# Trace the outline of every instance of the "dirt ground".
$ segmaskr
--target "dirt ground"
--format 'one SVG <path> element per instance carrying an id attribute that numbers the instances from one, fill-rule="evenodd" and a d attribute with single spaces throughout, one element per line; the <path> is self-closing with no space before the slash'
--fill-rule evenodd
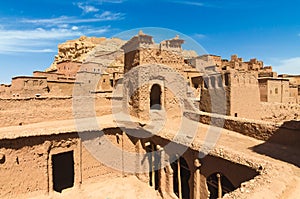
<path id="1" fill-rule="evenodd" d="M 94 199 L 138 199 L 142 198 L 147 199 L 161 199 L 159 193 L 152 188 L 146 184 L 142 182 L 134 176 L 129 176 L 127 177 L 107 178 L 102 180 L 101 182 L 95 183 L 88 183 L 81 185 L 81 189 L 73 188 L 67 189 L 62 191 L 62 193 L 58 193 L 54 192 L 49 195 L 43 195 L 31 196 L 27 195 L 21 196 L 18 198 L 39 199 L 58 199 L 65 198 L 80 199 L 85 198 Z"/>

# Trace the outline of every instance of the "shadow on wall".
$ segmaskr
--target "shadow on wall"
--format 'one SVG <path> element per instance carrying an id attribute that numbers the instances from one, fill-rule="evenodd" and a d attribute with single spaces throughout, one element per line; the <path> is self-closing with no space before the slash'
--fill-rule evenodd
<path id="1" fill-rule="evenodd" d="M 252 150 L 260 154 L 266 155 L 273 158 L 293 164 L 296 166 L 300 167 L 300 160 L 299 156 L 300 152 L 300 121 L 296 121 L 292 120 L 293 121 L 288 121 L 283 123 L 283 124 L 279 129 L 275 131 L 273 135 L 264 143 L 251 148 L 251 150 Z"/>

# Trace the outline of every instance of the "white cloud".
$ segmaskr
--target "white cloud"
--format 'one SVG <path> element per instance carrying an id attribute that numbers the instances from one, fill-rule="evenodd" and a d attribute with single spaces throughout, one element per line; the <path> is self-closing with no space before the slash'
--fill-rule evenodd
<path id="1" fill-rule="evenodd" d="M 205 6 L 205 4 L 200 2 L 194 1 L 172 1 L 173 3 L 177 3 L 182 4 L 196 6 Z"/>
<path id="2" fill-rule="evenodd" d="M 65 41 L 65 40 L 77 38 L 83 35 L 91 36 L 92 35 L 99 36 L 110 30 L 110 26 L 100 27 L 99 26 L 95 27 L 90 23 L 97 22 L 119 20 L 123 18 L 124 15 L 120 13 L 114 13 L 109 11 L 105 11 L 91 17 L 75 16 L 62 16 L 54 18 L 34 19 L 23 18 L 16 21 L 19 23 L 10 23 L 9 20 L 0 20 L 8 24 L 1 24 L 0 29 L 0 54 L 19 52 L 48 52 L 57 51 L 57 44 Z"/>
<path id="3" fill-rule="evenodd" d="M 81 3 L 77 3 L 77 6 L 81 9 L 82 9 L 84 14 L 95 12 L 98 12 L 99 10 L 99 9 L 93 6 L 89 5 L 84 5 L 84 3 L 80 2 Z"/>
<path id="4" fill-rule="evenodd" d="M 71 29 L 75 31 L 79 29 L 77 26 L 73 26 Z"/>
<path id="5" fill-rule="evenodd" d="M 125 14 L 119 13 L 115 13 L 108 11 L 104 11 L 104 12 L 100 14 L 96 14 L 94 18 L 79 18 L 71 16 L 61 16 L 56 18 L 38 19 L 22 19 L 21 18 L 20 23 L 25 23 L 37 25 L 54 26 L 70 24 L 89 23 L 93 22 L 110 21 L 119 20 L 123 19 L 124 15 Z"/>
<path id="6" fill-rule="evenodd" d="M 100 4 L 107 3 L 119 4 L 124 2 L 126 0 L 92 0 L 92 1 Z"/>
<path id="7" fill-rule="evenodd" d="M 206 37 L 204 34 L 201 34 L 197 33 L 191 36 L 195 39 L 202 39 Z"/>
<path id="8" fill-rule="evenodd" d="M 282 60 L 274 67 L 276 72 L 278 72 L 280 74 L 296 74 L 300 75 L 300 57 L 293 57 L 295 58 L 291 58 L 283 60 Z"/>
<path id="9" fill-rule="evenodd" d="M 63 29 L 53 28 L 49 30 L 46 30 L 42 28 L 38 28 L 31 30 L 12 30 L 0 29 L 0 54 L 4 54 L 18 52 L 31 52 L 35 53 L 56 52 L 57 44 L 62 41 L 69 39 L 73 39 L 80 36 L 84 35 L 95 34 L 102 34 L 108 31 L 110 27 L 104 27 L 95 29 L 86 27 L 82 28 L 82 31 L 78 31 L 79 27 L 76 26 L 78 28 L 77 30 L 74 25 L 71 29 Z"/>

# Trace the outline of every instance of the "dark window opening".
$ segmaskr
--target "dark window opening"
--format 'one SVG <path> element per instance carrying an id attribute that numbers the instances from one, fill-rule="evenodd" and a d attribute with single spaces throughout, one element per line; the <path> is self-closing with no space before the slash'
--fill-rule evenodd
<path id="1" fill-rule="evenodd" d="M 110 80 L 110 84 L 112 88 L 114 86 L 113 81 L 114 80 Z"/>
<path id="2" fill-rule="evenodd" d="M 73 187 L 74 183 L 74 164 L 73 151 L 69 151 L 71 152 L 59 153 L 61 154 L 52 155 L 52 165 L 53 185 L 53 190 L 61 193 L 63 191 L 62 190 Z"/>
<path id="3" fill-rule="evenodd" d="M 220 173 L 215 173 L 211 175 L 206 179 L 207 181 L 207 183 L 208 189 L 210 193 L 210 199 L 218 199 L 218 179 L 217 175 L 219 174 L 220 176 L 220 180 L 222 191 L 222 196 L 223 196 L 228 193 L 233 191 L 236 189 L 232 183 L 231 183 L 227 177 Z"/>
<path id="4" fill-rule="evenodd" d="M 173 190 L 176 196 L 180 198 L 179 195 L 180 194 L 179 187 L 179 179 L 178 170 L 179 172 L 178 166 L 178 162 L 179 160 L 180 169 L 180 175 L 181 193 L 182 199 L 189 199 L 190 197 L 189 179 L 191 175 L 188 165 L 184 158 L 180 157 L 180 158 L 171 164 L 171 166 L 173 170 Z"/>
<path id="5" fill-rule="evenodd" d="M 275 88 L 275 94 L 278 94 L 278 88 Z"/>
<path id="6" fill-rule="evenodd" d="M 234 116 L 237 117 L 238 117 L 238 113 L 235 113 Z"/>
<path id="7" fill-rule="evenodd" d="M 208 78 L 204 78 L 204 88 L 207 89 L 208 89 L 209 85 L 208 87 L 209 81 L 209 79 Z"/>
<path id="8" fill-rule="evenodd" d="M 155 110 L 161 110 L 161 92 L 162 94 L 161 88 L 158 84 L 154 84 L 151 89 L 150 98 L 150 109 Z"/>
<path id="9" fill-rule="evenodd" d="M 225 74 L 225 86 L 229 86 L 229 74 L 227 74 L 229 73 Z"/>

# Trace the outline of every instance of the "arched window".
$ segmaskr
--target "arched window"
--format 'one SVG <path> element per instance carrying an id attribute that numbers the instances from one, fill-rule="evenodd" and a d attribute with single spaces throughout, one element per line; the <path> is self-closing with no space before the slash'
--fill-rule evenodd
<path id="1" fill-rule="evenodd" d="M 151 89 L 150 98 L 150 109 L 159 110 L 161 110 L 161 93 L 162 93 L 160 85 L 156 84 L 154 84 Z"/>

